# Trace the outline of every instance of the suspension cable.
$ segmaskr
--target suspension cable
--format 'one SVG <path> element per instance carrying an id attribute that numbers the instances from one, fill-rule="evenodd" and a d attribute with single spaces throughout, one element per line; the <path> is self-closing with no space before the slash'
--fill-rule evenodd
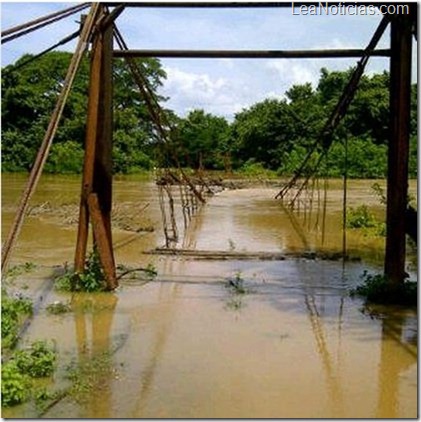
<path id="1" fill-rule="evenodd" d="M 32 56 L 16 65 L 11 68 L 6 68 L 3 70 L 3 74 L 11 72 L 21 68 L 27 65 L 40 58 L 49 52 L 60 46 L 65 44 L 78 37 L 80 33 L 80 30 L 77 30 L 57 43 L 46 49 L 36 55 Z"/>
<path id="2" fill-rule="evenodd" d="M 126 60 L 141 94 L 145 101 L 149 112 L 164 142 L 163 143 L 167 148 L 171 154 L 183 179 L 189 186 L 195 196 L 202 204 L 206 202 L 201 193 L 196 188 L 182 168 L 176 155 L 169 145 L 170 141 L 169 132 L 173 129 L 171 123 L 167 118 L 164 111 L 160 105 L 147 80 L 143 74 L 137 63 L 134 59 L 127 57 Z M 114 24 L 114 29 L 115 37 L 120 48 L 123 49 L 128 49 L 127 45 L 119 31 Z"/>
<path id="3" fill-rule="evenodd" d="M 3 44 L 39 29 L 53 23 L 72 15 L 88 7 L 89 7 L 90 3 L 83 3 L 83 4 L 51 14 L 19 26 L 12 28 L 1 33 L 1 44 Z"/>
<path id="4" fill-rule="evenodd" d="M 24 217 L 28 207 L 29 202 L 36 188 L 58 127 L 59 122 L 69 93 L 84 53 L 88 46 L 88 42 L 97 18 L 99 7 L 99 3 L 93 3 L 90 11 L 82 29 L 79 41 L 71 61 L 64 81 L 62 90 L 59 96 L 53 112 L 46 132 L 19 203 L 15 217 L 7 237 L 2 249 L 2 261 L 1 266 L 2 272 L 6 270 L 11 253 L 21 229 Z"/>
<path id="5" fill-rule="evenodd" d="M 358 63 L 351 77 L 340 98 L 316 140 L 311 147 L 299 168 L 295 172 L 291 179 L 274 198 L 283 198 L 288 191 L 302 175 L 304 170 L 318 146 L 322 146 L 323 150 L 321 156 L 314 167 L 308 173 L 304 182 L 294 199 L 299 195 L 301 191 L 307 183 L 312 174 L 316 171 L 326 151 L 330 146 L 332 142 L 331 135 L 342 119 L 347 110 L 349 105 L 354 97 L 359 82 L 363 74 L 371 53 L 374 49 L 382 36 L 389 23 L 389 18 L 384 16 L 365 50 L 365 54 Z"/>

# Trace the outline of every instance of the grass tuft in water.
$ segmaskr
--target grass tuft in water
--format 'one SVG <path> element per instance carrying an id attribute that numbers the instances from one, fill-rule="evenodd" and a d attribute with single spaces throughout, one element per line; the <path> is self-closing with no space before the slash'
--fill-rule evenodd
<path id="1" fill-rule="evenodd" d="M 67 377 L 70 381 L 71 385 L 68 391 L 68 395 L 77 402 L 81 403 L 89 400 L 89 393 L 92 393 L 99 386 L 103 385 L 115 371 L 112 364 L 112 355 L 108 352 L 103 352 L 90 359 L 83 360 L 76 365 L 69 366 L 67 373 Z"/>
<path id="2" fill-rule="evenodd" d="M 72 311 L 70 304 L 57 301 L 50 304 L 46 307 L 46 309 L 48 313 L 54 315 L 58 315 L 70 312 Z"/>
<path id="3" fill-rule="evenodd" d="M 9 361 L 2 365 L 2 375 L 1 398 L 2 406 L 7 407 L 13 406 L 24 402 L 30 399 L 31 395 L 36 395 L 36 390 L 33 389 L 32 378 L 41 378 L 51 376 L 55 369 L 56 355 L 56 350 L 43 341 L 35 341 L 29 349 L 16 351 L 11 357 Z"/>
<path id="4" fill-rule="evenodd" d="M 2 349 L 3 350 L 13 348 L 17 342 L 19 330 L 24 317 L 32 315 L 33 309 L 32 301 L 30 299 L 21 297 L 12 297 L 7 294 L 6 290 L 2 289 L 1 308 L 2 306 L 1 318 Z"/>
<path id="5" fill-rule="evenodd" d="M 99 253 L 95 250 L 91 253 L 86 261 L 85 271 L 80 274 L 66 268 L 64 274 L 55 279 L 55 288 L 59 291 L 74 291 L 93 292 L 106 291 L 107 289 L 105 277 L 99 258 Z"/>
<path id="6" fill-rule="evenodd" d="M 417 282 L 406 280 L 401 283 L 395 284 L 388 283 L 384 275 L 380 274 L 369 274 L 365 270 L 361 277 L 362 283 L 350 292 L 350 296 L 360 296 L 365 298 L 368 303 L 403 305 L 408 306 L 417 306 Z"/>

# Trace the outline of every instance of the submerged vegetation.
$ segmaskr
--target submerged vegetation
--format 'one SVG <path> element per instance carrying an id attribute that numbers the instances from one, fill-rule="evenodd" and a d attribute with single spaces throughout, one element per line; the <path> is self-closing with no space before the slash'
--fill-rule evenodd
<path id="1" fill-rule="evenodd" d="M 53 347 L 42 341 L 35 341 L 28 349 L 16 351 L 6 363 L 2 365 L 2 377 L 1 396 L 2 406 L 8 407 L 22 403 L 29 399 L 32 395 L 36 394 L 36 388 L 31 380 L 34 378 L 42 378 L 51 376 L 55 368 L 57 354 Z"/>
<path id="2" fill-rule="evenodd" d="M 384 275 L 380 274 L 369 274 L 365 271 L 361 277 L 362 283 L 350 292 L 350 296 L 360 296 L 366 299 L 368 303 L 403 305 L 410 306 L 416 306 L 418 293 L 417 290 L 417 282 L 406 280 L 401 283 L 397 283 L 396 285 L 388 283 Z"/>
<path id="3" fill-rule="evenodd" d="M 4 288 L 2 291 L 1 306 L 2 304 L 1 321 L 2 345 L 2 350 L 8 349 L 12 349 L 18 340 L 19 329 L 24 318 L 32 315 L 32 302 L 30 299 L 21 297 L 10 297 Z"/>
<path id="4" fill-rule="evenodd" d="M 226 308 L 232 310 L 239 310 L 244 307 L 244 303 L 243 299 L 244 295 L 249 294 L 250 290 L 244 285 L 244 280 L 242 276 L 241 272 L 237 271 L 233 277 L 228 278 L 224 286 L 229 290 L 230 294 L 229 298 L 226 302 Z"/>
<path id="5" fill-rule="evenodd" d="M 356 208 L 351 207 L 347 209 L 346 223 L 347 229 L 363 229 L 366 234 L 381 236 L 386 236 L 386 224 L 383 222 L 377 220 L 375 216 L 371 213 L 366 205 L 362 205 Z"/>
<path id="6" fill-rule="evenodd" d="M 108 290 L 104 273 L 97 250 L 95 248 L 88 257 L 86 261 L 85 271 L 80 274 L 76 273 L 65 265 L 64 273 L 56 277 L 54 284 L 57 291 L 68 292 L 72 291 L 77 292 L 103 292 Z M 157 275 L 157 271 L 154 265 L 150 263 L 144 268 L 132 268 L 122 265 L 118 265 L 117 269 L 121 272 L 116 279 L 120 279 L 129 275 L 131 279 L 139 277 L 136 275 L 140 272 L 144 274 L 147 281 L 153 280 Z M 58 304 L 57 307 L 51 306 L 50 313 L 61 313 L 65 312 L 65 304 Z"/>
<path id="7" fill-rule="evenodd" d="M 84 272 L 80 274 L 76 273 L 68 268 L 65 268 L 65 273 L 55 278 L 55 288 L 59 291 L 78 291 L 91 292 L 106 291 L 106 285 L 104 273 L 99 258 L 98 252 L 94 249 L 87 258 Z"/>

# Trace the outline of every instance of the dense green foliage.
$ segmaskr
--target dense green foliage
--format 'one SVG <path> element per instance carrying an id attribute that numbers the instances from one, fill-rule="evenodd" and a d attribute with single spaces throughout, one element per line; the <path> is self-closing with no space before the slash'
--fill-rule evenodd
<path id="1" fill-rule="evenodd" d="M 14 64 L 2 69 L 2 171 L 25 171 L 30 169 L 42 140 L 66 73 L 71 57 L 71 53 L 61 52 L 52 52 L 21 68 L 16 68 L 31 55 L 25 55 Z M 140 98 L 137 87 L 126 66 L 122 60 L 115 60 L 113 73 L 114 91 L 114 142 L 113 151 L 115 172 L 129 172 L 136 168 L 149 168 L 152 164 L 151 146 L 154 135 L 145 103 Z M 73 173 L 80 172 L 82 163 L 87 104 L 87 96 L 89 80 L 89 60 L 87 57 L 81 64 L 65 107 L 58 131 L 45 168 L 47 172 Z M 156 91 L 157 87 L 161 85 L 165 74 L 159 62 L 154 59 L 139 60 L 152 89 Z"/>
<path id="2" fill-rule="evenodd" d="M 1 306 L 1 323 L 2 345 L 2 349 L 8 349 L 13 347 L 17 340 L 19 328 L 23 318 L 32 314 L 32 303 L 29 299 L 23 298 L 14 298 L 9 296 L 5 290 L 2 291 Z"/>
<path id="3" fill-rule="evenodd" d="M 15 362 L 13 361 L 2 365 L 1 401 L 3 406 L 8 407 L 24 402 L 29 397 L 31 384 L 29 376 L 20 372 Z"/>
<path id="4" fill-rule="evenodd" d="M 394 284 L 388 282 L 383 274 L 369 274 L 365 271 L 361 277 L 362 283 L 350 292 L 351 296 L 362 296 L 368 303 L 387 304 L 393 304 L 411 306 L 416 306 L 418 298 L 417 285 L 419 283 L 406 280 L 402 283 Z"/>
<path id="5" fill-rule="evenodd" d="M 55 368 L 56 356 L 56 351 L 44 341 L 35 341 L 29 349 L 16 351 L 12 356 L 8 362 L 2 365 L 2 375 L 1 398 L 2 406 L 8 407 L 19 404 L 29 399 L 32 393 L 32 385 L 31 378 L 40 378 L 52 375 Z"/>
<path id="6" fill-rule="evenodd" d="M 229 150 L 229 124 L 224 118 L 211 115 L 201 110 L 194 110 L 189 113 L 185 119 L 179 119 L 177 126 L 177 133 L 176 137 L 178 157 L 180 164 L 185 167 L 214 169 L 215 168 L 223 168 L 224 164 L 224 160 Z"/>
<path id="7" fill-rule="evenodd" d="M 67 269 L 63 275 L 56 278 L 55 283 L 55 288 L 59 291 L 76 291 L 91 292 L 106 291 L 106 285 L 104 273 L 99 258 L 98 252 L 95 249 L 89 256 L 86 261 L 85 270 L 83 273 L 79 274 Z"/>
<path id="8" fill-rule="evenodd" d="M 28 350 L 20 350 L 14 353 L 13 359 L 21 373 L 27 374 L 33 378 L 38 378 L 50 376 L 54 370 L 56 359 L 56 352 L 43 341 L 35 341 Z"/>
<path id="9" fill-rule="evenodd" d="M 366 228 L 375 227 L 376 223 L 376 219 L 369 211 L 366 205 L 362 205 L 356 208 L 350 207 L 347 211 L 347 228 Z"/>
<path id="10" fill-rule="evenodd" d="M 184 118 L 177 117 L 173 112 L 168 111 L 169 120 L 173 123 L 172 140 L 173 153 L 162 154 L 156 132 L 146 106 L 128 70 L 122 61 L 115 59 L 114 74 L 114 135 L 113 160 L 115 172 L 129 173 L 163 164 L 197 168 L 253 171 L 257 169 L 268 169 L 282 175 L 291 174 L 301 164 L 308 148 L 316 140 L 348 81 L 353 70 L 332 71 L 322 68 L 319 81 L 315 88 L 309 83 L 292 86 L 285 94 L 285 99 L 266 99 L 238 112 L 230 124 L 225 118 L 209 114 L 202 110 L 193 110 Z M 16 68 L 28 55 L 3 69 L 2 88 L 2 171 L 29 171 L 44 134 L 70 59 L 70 53 L 54 52 L 22 68 Z M 389 133 L 389 73 L 385 73 L 362 77 L 360 85 L 345 117 L 331 139 L 325 141 L 332 144 L 320 170 L 325 176 L 338 177 L 344 173 L 345 161 L 349 177 L 373 178 L 384 177 L 387 170 L 387 148 Z M 46 166 L 46 172 L 80 173 L 82 163 L 89 76 L 89 60 L 85 59 L 82 64 L 64 111 L 64 115 Z M 410 176 L 417 176 L 417 86 L 412 86 L 410 157 Z M 139 60 L 152 89 L 156 93 L 166 75 L 157 59 Z M 345 139 L 348 153 L 345 159 Z"/>

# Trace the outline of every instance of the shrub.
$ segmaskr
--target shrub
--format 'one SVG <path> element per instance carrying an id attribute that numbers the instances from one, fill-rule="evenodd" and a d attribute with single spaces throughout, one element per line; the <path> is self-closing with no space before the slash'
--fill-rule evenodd
<path id="1" fill-rule="evenodd" d="M 383 304 L 396 304 L 413 306 L 417 306 L 417 282 L 414 282 L 407 280 L 397 284 L 388 282 L 383 274 L 370 274 L 366 271 L 361 275 L 362 283 L 350 292 L 350 296 L 360 296 L 365 298 L 367 302 Z"/>
<path id="2" fill-rule="evenodd" d="M 46 377 L 51 375 L 53 373 L 56 360 L 56 352 L 43 341 L 36 341 L 31 345 L 30 349 L 17 351 L 12 357 L 21 373 L 27 374 L 34 378 Z"/>
<path id="3" fill-rule="evenodd" d="M 376 227 L 377 223 L 375 218 L 368 210 L 367 205 L 362 205 L 356 208 L 350 207 L 347 211 L 347 228 L 365 228 Z"/>
<path id="4" fill-rule="evenodd" d="M 12 348 L 16 342 L 20 323 L 23 316 L 32 314 L 32 303 L 29 299 L 21 298 L 10 298 L 5 291 L 3 291 L 1 303 L 2 303 L 1 322 L 2 348 Z"/>
<path id="5" fill-rule="evenodd" d="M 98 252 L 95 249 L 89 256 L 86 262 L 86 267 L 84 272 L 80 274 L 68 270 L 62 275 L 55 279 L 55 288 L 59 291 L 77 291 L 92 292 L 105 291 L 106 287 L 105 278 L 99 258 Z"/>
<path id="6" fill-rule="evenodd" d="M 69 174 L 80 173 L 82 169 L 84 152 L 82 147 L 77 143 L 73 141 L 66 141 L 68 142 L 53 144 L 48 160 L 45 166 L 45 171 L 48 173 L 64 173 Z"/>
<path id="7" fill-rule="evenodd" d="M 1 400 L 3 406 L 8 407 L 22 403 L 29 399 L 33 391 L 32 386 L 31 378 L 38 378 L 50 376 L 54 370 L 56 359 L 56 352 L 43 341 L 35 341 L 29 349 L 15 352 L 7 363 L 2 365 L 2 382 L 1 391 L 2 395 Z"/>
<path id="8" fill-rule="evenodd" d="M 240 168 L 239 172 L 245 176 L 252 177 L 263 177 L 265 178 L 276 177 L 276 173 L 272 170 L 266 169 L 263 164 L 259 162 L 255 162 L 254 159 L 250 159 Z"/>
<path id="9" fill-rule="evenodd" d="M 31 381 L 27 375 L 21 373 L 15 361 L 11 361 L 2 365 L 1 375 L 2 373 L 1 398 L 2 406 L 9 407 L 19 404 L 27 400 L 30 394 Z"/>

